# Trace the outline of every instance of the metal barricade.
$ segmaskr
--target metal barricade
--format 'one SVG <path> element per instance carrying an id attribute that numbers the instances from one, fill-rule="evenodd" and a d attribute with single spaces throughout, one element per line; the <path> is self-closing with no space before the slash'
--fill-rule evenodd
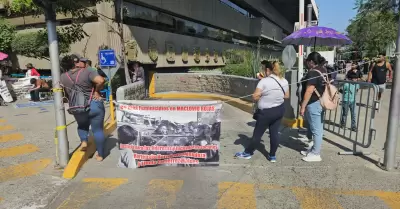
<path id="1" fill-rule="evenodd" d="M 365 148 L 369 148 L 372 142 L 375 138 L 376 132 L 374 125 L 375 112 L 377 111 L 380 105 L 377 99 L 379 90 L 377 85 L 364 82 L 356 82 L 344 80 L 337 80 L 335 85 L 337 86 L 341 94 L 340 103 L 337 109 L 333 110 L 329 110 L 325 112 L 324 121 L 324 130 L 329 132 L 350 142 L 353 144 L 352 151 L 338 152 L 342 155 L 367 155 L 371 153 L 362 152 L 357 149 L 358 146 Z"/>

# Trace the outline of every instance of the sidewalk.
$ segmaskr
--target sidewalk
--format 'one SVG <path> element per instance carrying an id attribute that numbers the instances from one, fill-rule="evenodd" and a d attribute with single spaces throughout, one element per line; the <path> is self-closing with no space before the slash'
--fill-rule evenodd
<path id="1" fill-rule="evenodd" d="M 181 209 L 194 208 L 241 208 L 246 209 L 263 208 L 397 208 L 400 204 L 400 185 L 398 172 L 387 173 L 377 168 L 370 160 L 355 156 L 341 156 L 336 153 L 345 147 L 351 148 L 340 139 L 326 134 L 322 154 L 323 161 L 318 163 L 307 163 L 301 160 L 300 150 L 304 148 L 301 142 L 293 139 L 298 136 L 297 130 L 282 127 L 281 136 L 281 145 L 277 152 L 278 162 L 274 164 L 268 162 L 263 154 L 257 152 L 251 160 L 240 160 L 232 158 L 235 152 L 243 150 L 242 144 L 247 143 L 252 134 L 254 123 L 250 115 L 224 103 L 221 140 L 220 167 L 200 167 L 192 168 L 162 167 L 137 169 L 133 170 L 129 169 L 117 168 L 119 153 L 116 147 L 116 134 L 108 140 L 108 146 L 111 151 L 109 156 L 104 162 L 99 163 L 92 159 L 84 166 L 78 175 L 53 202 L 48 208 L 102 208 L 177 208 Z M 269 144 L 268 133 L 263 138 L 266 150 L 269 151 Z"/>

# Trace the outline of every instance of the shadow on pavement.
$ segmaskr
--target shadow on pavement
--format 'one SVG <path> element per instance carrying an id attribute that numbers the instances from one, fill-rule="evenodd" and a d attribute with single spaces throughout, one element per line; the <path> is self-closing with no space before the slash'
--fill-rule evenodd
<path id="1" fill-rule="evenodd" d="M 117 139 L 113 137 L 108 137 L 110 138 L 107 138 L 105 142 L 104 155 L 105 155 L 104 158 L 107 158 L 110 154 L 112 149 L 113 150 L 116 146 L 118 139 Z"/>
<path id="2" fill-rule="evenodd" d="M 245 148 L 246 147 L 250 144 L 251 140 L 251 138 L 243 134 L 238 134 L 239 139 L 235 140 L 234 144 L 237 145 L 241 145 Z M 269 153 L 266 149 L 264 144 L 263 143 L 263 139 L 257 148 L 257 152 L 258 151 L 267 159 L 268 159 Z"/>

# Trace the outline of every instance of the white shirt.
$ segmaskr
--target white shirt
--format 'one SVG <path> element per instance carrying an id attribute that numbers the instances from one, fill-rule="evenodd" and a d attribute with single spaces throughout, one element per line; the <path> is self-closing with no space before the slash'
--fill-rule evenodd
<path id="1" fill-rule="evenodd" d="M 257 86 L 257 88 L 258 88 L 262 90 L 261 97 L 258 102 L 258 108 L 261 109 L 266 109 L 275 107 L 279 106 L 284 103 L 284 97 L 285 93 L 289 91 L 289 86 L 288 81 L 284 78 L 280 78 L 277 76 L 272 74 L 268 77 L 264 78 L 260 80 Z M 282 90 L 283 87 L 284 93 Z"/>

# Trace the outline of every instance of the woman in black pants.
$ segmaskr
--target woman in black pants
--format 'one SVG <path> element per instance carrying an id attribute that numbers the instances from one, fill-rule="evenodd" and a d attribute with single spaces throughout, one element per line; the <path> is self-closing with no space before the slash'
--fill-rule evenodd
<path id="1" fill-rule="evenodd" d="M 268 127 L 269 128 L 270 138 L 270 152 L 268 158 L 270 162 L 276 162 L 276 152 L 279 145 L 279 128 L 285 111 L 284 104 L 284 99 L 289 97 L 289 87 L 288 82 L 281 74 L 279 64 L 278 62 L 271 63 L 267 61 L 263 61 L 262 63 L 265 68 L 266 75 L 267 77 L 260 80 L 254 93 L 253 94 L 253 98 L 257 103 L 257 109 L 254 118 L 256 122 L 251 143 L 249 145 L 243 152 L 239 152 L 235 154 L 235 157 L 245 159 L 250 159 L 259 145 L 262 137 Z"/>

